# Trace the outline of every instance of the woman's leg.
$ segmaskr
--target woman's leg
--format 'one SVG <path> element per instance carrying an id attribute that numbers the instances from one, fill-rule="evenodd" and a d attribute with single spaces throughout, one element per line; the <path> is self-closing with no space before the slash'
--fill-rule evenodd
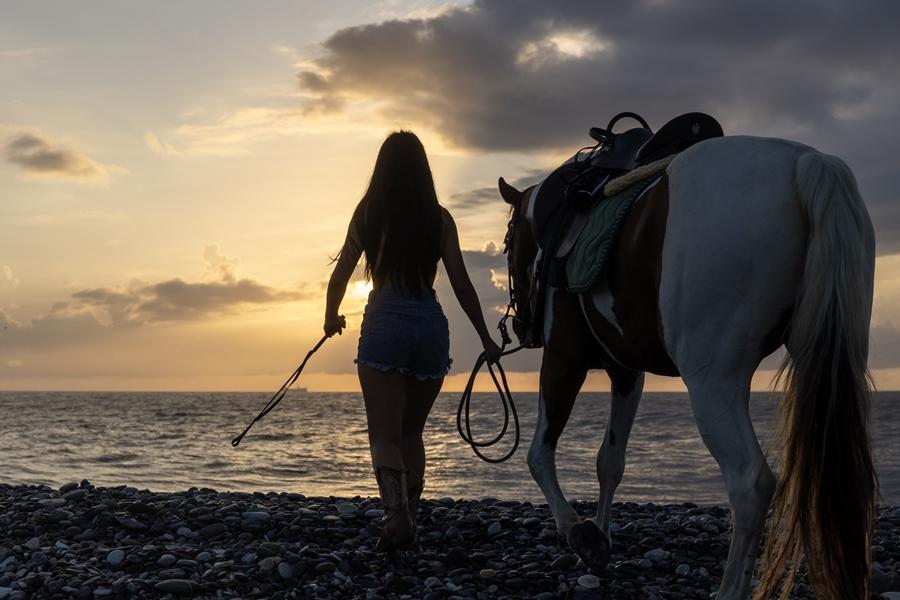
<path id="1" fill-rule="evenodd" d="M 425 464 L 425 453 L 422 434 L 426 421 L 437 395 L 443 385 L 443 378 L 437 379 L 418 380 L 413 377 L 406 377 L 406 401 L 403 413 L 401 437 L 401 450 L 403 461 L 408 471 L 408 483 L 410 488 L 420 486 L 424 476 Z"/>
<path id="2" fill-rule="evenodd" d="M 402 373 L 391 371 L 385 372 L 362 365 L 358 365 L 358 374 L 364 398 L 367 417 L 370 448 L 374 468 L 385 467 L 402 471 L 405 467 L 401 447 L 403 435 L 403 424 L 407 390 L 406 383 L 407 378 Z"/>

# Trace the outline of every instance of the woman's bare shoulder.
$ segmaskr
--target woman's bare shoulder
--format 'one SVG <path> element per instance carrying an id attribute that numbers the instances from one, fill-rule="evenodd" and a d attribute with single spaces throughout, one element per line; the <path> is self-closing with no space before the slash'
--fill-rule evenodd
<path id="1" fill-rule="evenodd" d="M 443 206 L 439 206 L 440 210 L 442 226 L 445 230 L 449 228 L 455 227 L 455 222 L 451 214 L 447 208 Z"/>

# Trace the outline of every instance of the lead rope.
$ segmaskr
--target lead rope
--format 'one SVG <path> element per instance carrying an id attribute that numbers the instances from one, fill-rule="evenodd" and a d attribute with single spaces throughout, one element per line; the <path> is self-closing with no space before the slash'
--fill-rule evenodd
<path id="1" fill-rule="evenodd" d="M 499 381 L 492 365 L 487 359 L 484 351 L 478 356 L 460 400 L 457 413 L 457 429 L 460 436 L 465 442 L 469 444 L 476 456 L 485 462 L 495 464 L 504 462 L 513 456 L 517 449 L 520 441 L 520 423 L 512 395 L 510 391 L 504 369 L 498 360 L 495 365 L 500 376 Z M 486 441 L 476 441 L 472 433 L 470 419 L 470 411 L 473 388 L 476 377 L 485 364 L 497 390 L 504 413 L 504 421 L 501 430 L 493 439 Z M 509 428 L 510 414 L 513 418 L 515 435 L 512 447 L 507 453 L 498 458 L 493 458 L 484 454 L 481 449 L 495 445 L 505 437 Z M 504 350 L 511 342 L 506 325 L 506 320 L 511 317 L 510 311 L 512 307 L 510 303 L 498 325 L 501 335 L 502 343 L 500 356 L 507 356 L 522 350 L 526 346 L 520 345 L 510 350 Z"/>
<path id="2" fill-rule="evenodd" d="M 330 336 L 324 335 L 307 354 L 299 366 L 285 382 L 259 413 L 248 425 L 242 432 L 231 441 L 232 447 L 237 447 L 243 438 L 255 423 L 263 418 L 277 406 L 284 397 L 288 390 L 299 377 L 308 361 Z"/>

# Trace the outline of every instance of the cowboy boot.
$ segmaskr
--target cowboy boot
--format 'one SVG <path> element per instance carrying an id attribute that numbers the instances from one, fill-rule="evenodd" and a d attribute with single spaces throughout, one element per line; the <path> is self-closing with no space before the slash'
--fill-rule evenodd
<path id="1" fill-rule="evenodd" d="M 407 482 L 407 491 L 408 511 L 413 528 L 413 543 L 417 543 L 417 527 L 416 522 L 421 495 L 422 495 L 424 486 L 424 480 L 421 479 L 417 482 Z"/>
<path id="2" fill-rule="evenodd" d="M 386 552 L 393 549 L 402 549 L 412 545 L 414 538 L 413 525 L 408 512 L 409 508 L 407 492 L 406 471 L 385 467 L 377 467 L 375 473 L 385 513 L 381 535 L 375 549 L 376 552 Z"/>

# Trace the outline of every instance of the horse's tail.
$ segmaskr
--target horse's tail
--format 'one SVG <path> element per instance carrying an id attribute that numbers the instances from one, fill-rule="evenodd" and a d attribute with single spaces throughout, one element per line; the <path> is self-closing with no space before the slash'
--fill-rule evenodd
<path id="1" fill-rule="evenodd" d="M 778 374 L 786 383 L 782 408 L 780 474 L 772 513 L 761 578 L 755 598 L 768 599 L 775 593 L 786 600 L 803 556 L 816 596 L 824 600 L 852 600 L 868 598 L 870 574 L 870 545 L 878 486 L 867 429 L 871 390 L 867 362 L 874 264 L 874 232 L 850 167 L 836 157 L 812 152 L 801 155 L 796 163 L 795 186 L 810 229 L 804 271 L 786 345 L 789 353 Z"/>

